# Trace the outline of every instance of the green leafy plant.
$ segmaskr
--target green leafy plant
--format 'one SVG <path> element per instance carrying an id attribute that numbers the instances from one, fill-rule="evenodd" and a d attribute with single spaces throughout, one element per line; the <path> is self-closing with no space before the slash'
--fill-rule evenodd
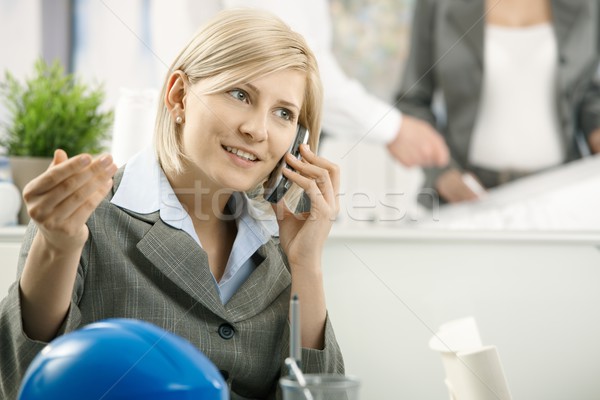
<path id="1" fill-rule="evenodd" d="M 8 111 L 9 121 L 4 127 L 4 134 L 0 136 L 0 146 L 4 146 L 9 156 L 52 157 L 55 149 L 62 148 L 70 156 L 81 153 L 100 153 L 103 149 L 103 143 L 106 138 L 113 119 L 113 110 L 105 111 L 100 110 L 104 97 L 104 91 L 99 87 L 92 87 L 81 82 L 72 74 L 66 74 L 58 61 L 48 64 L 40 59 L 35 64 L 35 75 L 21 84 L 10 72 L 6 72 L 4 81 L 0 83 L 0 99 Z"/>

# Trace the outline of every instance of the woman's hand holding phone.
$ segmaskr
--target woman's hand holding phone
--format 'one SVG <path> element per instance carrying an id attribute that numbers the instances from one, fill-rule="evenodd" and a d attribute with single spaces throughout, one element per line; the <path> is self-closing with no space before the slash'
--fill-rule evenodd
<path id="1" fill-rule="evenodd" d="M 288 259 L 292 277 L 291 293 L 298 296 L 302 305 L 300 312 L 302 347 L 323 349 L 325 344 L 325 324 L 327 312 L 322 276 L 321 261 L 324 246 L 334 221 L 339 211 L 340 170 L 338 166 L 325 159 L 314 154 L 307 145 L 302 145 L 299 150 L 303 160 L 299 160 L 291 154 L 286 154 L 286 161 L 293 170 L 284 168 L 283 175 L 302 188 L 311 201 L 310 211 L 300 214 L 295 214 L 287 208 L 285 202 L 281 201 L 273 205 L 278 218 L 280 243 Z"/>
<path id="2" fill-rule="evenodd" d="M 284 217 L 278 219 L 280 234 L 280 242 L 292 266 L 304 265 L 308 268 L 320 267 L 321 254 L 326 240 L 339 210 L 340 169 L 337 165 L 313 153 L 307 145 L 302 145 L 299 150 L 303 160 L 299 160 L 290 154 L 286 154 L 286 162 L 294 169 L 283 168 L 284 176 L 302 188 L 311 201 L 311 211 L 300 214 L 295 214 L 285 206 L 285 201 L 273 205 L 276 215 Z"/>

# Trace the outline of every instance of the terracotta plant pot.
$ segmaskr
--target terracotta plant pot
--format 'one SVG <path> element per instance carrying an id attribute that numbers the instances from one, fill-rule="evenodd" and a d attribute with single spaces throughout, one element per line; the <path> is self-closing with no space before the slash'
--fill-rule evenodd
<path id="1" fill-rule="evenodd" d="M 21 195 L 26 184 L 46 170 L 52 161 L 52 158 L 32 157 L 17 157 L 11 156 L 9 159 L 13 181 L 19 190 Z M 24 204 L 22 204 L 19 214 L 19 224 L 28 224 L 30 219 Z"/>

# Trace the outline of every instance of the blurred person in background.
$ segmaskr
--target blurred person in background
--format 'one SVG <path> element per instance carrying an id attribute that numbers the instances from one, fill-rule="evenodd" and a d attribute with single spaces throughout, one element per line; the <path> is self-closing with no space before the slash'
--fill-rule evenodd
<path id="1" fill-rule="evenodd" d="M 413 23 L 410 54 L 397 98 L 397 106 L 404 114 L 418 118 L 441 131 L 450 150 L 450 163 L 445 167 L 426 168 L 425 188 L 435 188 L 442 202 L 458 202 L 478 199 L 477 190 L 467 182 L 473 178 L 486 189 L 532 174 L 561 165 L 590 153 L 600 153 L 600 91 L 598 71 L 600 52 L 600 3 L 595 0 L 572 1 L 568 0 L 418 0 L 416 4 Z"/>
<path id="2" fill-rule="evenodd" d="M 332 17 L 328 0 L 309 0 L 298 2 L 291 2 L 275 0 L 212 0 L 205 2 L 186 2 L 181 17 L 189 19 L 191 27 L 198 26 L 198 22 L 222 8 L 256 8 L 268 10 L 283 19 L 291 28 L 304 36 L 317 58 L 324 88 L 323 131 L 327 136 L 379 143 L 385 146 L 394 159 L 406 167 L 423 166 L 445 166 L 449 158 L 448 149 L 441 135 L 429 124 L 411 116 L 401 114 L 394 106 L 369 93 L 361 83 L 347 76 L 333 53 L 333 36 Z M 175 26 L 171 20 L 166 20 L 167 7 L 172 8 L 167 2 L 155 2 L 154 13 L 161 22 L 154 25 L 159 29 L 155 35 L 155 43 L 165 49 L 168 43 L 161 44 L 172 32 Z M 181 21 L 177 19 L 177 25 L 183 32 Z M 164 32 L 168 28 L 171 32 Z"/>

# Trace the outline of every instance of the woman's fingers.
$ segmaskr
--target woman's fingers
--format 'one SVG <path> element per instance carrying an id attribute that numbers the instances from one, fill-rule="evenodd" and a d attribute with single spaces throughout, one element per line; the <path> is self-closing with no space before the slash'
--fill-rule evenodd
<path id="1" fill-rule="evenodd" d="M 79 204 L 79 209 L 68 208 L 49 214 L 45 218 L 35 221 L 41 230 L 47 233 L 50 232 L 52 238 L 51 241 L 55 242 L 64 238 L 78 235 L 87 220 L 106 195 L 112 186 L 112 179 L 105 183 L 103 187 L 98 189 L 83 202 Z"/>
<path id="2" fill-rule="evenodd" d="M 336 196 L 339 195 L 340 185 L 340 170 L 339 166 L 324 158 L 318 156 L 310 150 L 309 146 L 303 145 L 300 150 L 303 157 L 306 161 L 319 167 L 323 168 L 327 170 Z"/>
<path id="3" fill-rule="evenodd" d="M 95 160 L 86 154 L 67 159 L 65 151 L 57 151 L 53 161 L 48 170 L 26 186 L 23 196 L 32 219 L 47 231 L 56 231 L 65 234 L 76 234 L 94 210 L 106 195 L 112 186 L 112 178 L 117 168 L 110 155 L 104 155 Z"/>
<path id="4" fill-rule="evenodd" d="M 44 214 L 44 210 L 51 210 L 66 199 L 79 191 L 84 186 L 90 183 L 101 185 L 116 172 L 116 167 L 112 162 L 112 157 L 107 155 L 93 161 L 88 157 L 84 157 L 74 161 L 69 160 L 50 169 L 28 185 L 24 190 L 23 197 L 28 206 L 29 212 L 40 216 Z M 89 164 L 85 159 L 89 160 Z"/>
<path id="5" fill-rule="evenodd" d="M 65 234 L 75 234 L 80 227 L 85 224 L 89 217 L 112 188 L 112 178 L 103 183 L 103 185 L 99 187 L 96 186 L 96 190 L 86 197 L 85 201 L 76 203 L 80 206 L 76 209 L 62 204 L 59 206 L 63 208 L 59 214 L 63 216 L 63 220 L 56 220 L 55 222 Z"/>
<path id="6" fill-rule="evenodd" d="M 24 194 L 35 196 L 42 194 L 56 187 L 57 185 L 73 175 L 78 173 L 92 163 L 92 159 L 90 155 L 86 154 L 79 155 L 67 160 L 60 162 L 60 153 L 57 151 L 51 165 L 46 172 L 37 177 L 27 184 L 24 190 Z"/>
<path id="7" fill-rule="evenodd" d="M 320 194 L 326 202 L 331 203 L 335 200 L 335 195 L 328 171 L 305 162 L 293 161 L 289 164 L 294 168 L 296 176 L 294 180 L 296 184 L 303 188 L 306 193 L 310 195 L 311 193 Z M 289 179 L 290 175 L 295 173 L 293 171 L 283 169 Z"/>
<path id="8" fill-rule="evenodd" d="M 32 218 L 38 221 L 43 221 L 47 219 L 58 220 L 65 220 L 71 218 L 75 211 L 83 207 L 87 206 L 91 207 L 90 215 L 104 197 L 108 192 L 112 186 L 112 179 L 100 176 L 97 176 L 89 180 L 89 181 L 58 204 L 52 207 L 42 207 L 36 215 L 32 209 Z"/>
<path id="9" fill-rule="evenodd" d="M 339 208 L 339 168 L 334 164 L 322 158 L 315 155 L 308 148 L 303 146 L 301 150 L 304 160 L 300 161 L 291 156 L 286 160 L 295 171 L 283 170 L 287 177 L 291 179 L 297 184 L 304 189 L 313 202 L 325 200 L 328 204 L 335 205 L 336 213 Z"/>
<path id="10" fill-rule="evenodd" d="M 57 149 L 54 153 L 53 162 L 52 160 L 51 166 L 54 166 L 59 164 L 67 160 L 68 160 L 68 156 L 66 152 L 65 151 L 61 149 Z"/>

